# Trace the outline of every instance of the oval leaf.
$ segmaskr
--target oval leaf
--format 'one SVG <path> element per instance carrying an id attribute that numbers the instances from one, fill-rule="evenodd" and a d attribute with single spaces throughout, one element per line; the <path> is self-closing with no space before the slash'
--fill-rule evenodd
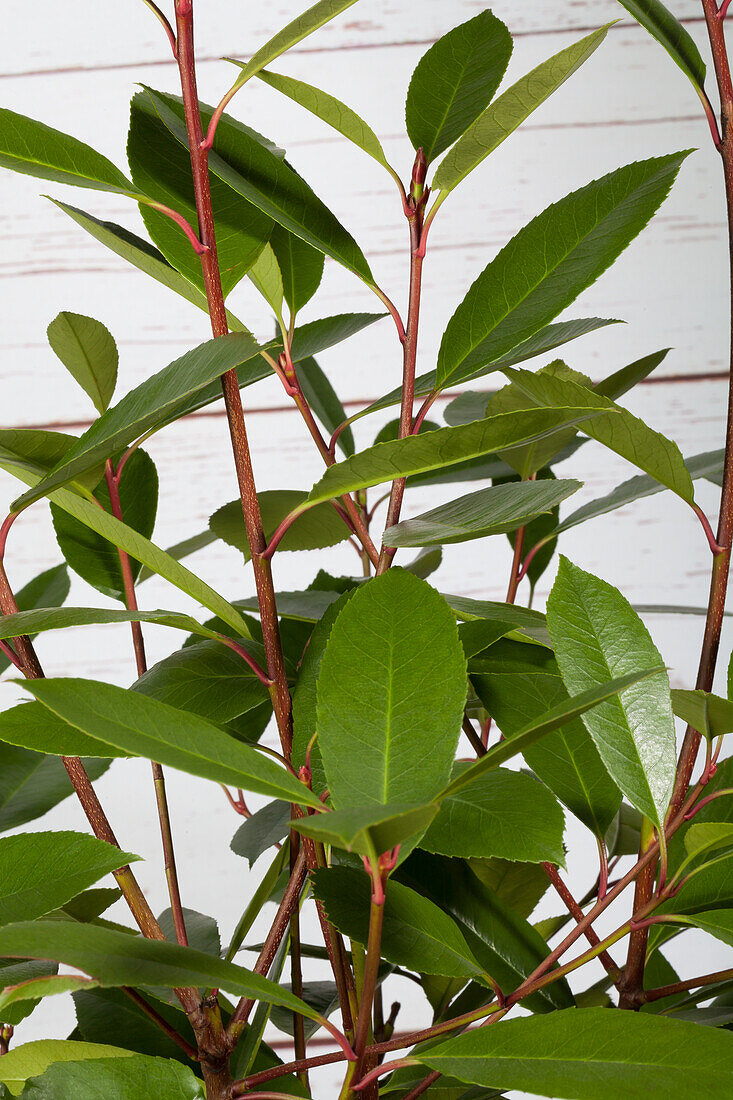
<path id="1" fill-rule="evenodd" d="M 570 692 L 586 691 L 612 678 L 663 662 L 644 624 L 621 594 L 610 585 L 573 565 L 563 556 L 547 607 L 548 625 L 563 679 Z M 585 715 L 583 719 L 611 776 L 632 804 L 660 827 L 670 800 L 676 769 L 676 738 L 666 670 L 660 672 L 639 685 L 629 687 L 615 699 L 604 702 Z"/>
<path id="2" fill-rule="evenodd" d="M 52 349 L 70 373 L 89 396 L 99 413 L 104 413 L 112 398 L 117 380 L 118 358 L 117 346 L 109 330 L 100 322 L 90 317 L 63 311 L 48 325 L 47 336 Z"/>
<path id="3" fill-rule="evenodd" d="M 424 581 L 404 571 L 393 570 L 359 588 L 336 620 L 322 659 L 318 681 L 318 741 L 331 794 L 337 809 L 379 803 L 429 801 L 447 780 L 457 747 L 466 696 L 466 664 L 454 617 L 442 597 Z"/>
<path id="4" fill-rule="evenodd" d="M 78 1062 L 70 1061 L 52 1064 L 42 1076 L 33 1078 L 26 1086 L 23 1095 L 26 1100 L 56 1100 L 63 1096 L 73 1096 L 75 1100 L 97 1100 L 101 1096 L 114 1096 L 116 1100 L 137 1100 L 144 1096 L 164 1096 L 173 1100 L 205 1100 L 204 1084 L 195 1077 L 191 1069 L 171 1060 L 135 1054 L 121 1060 L 106 1058 Z"/>

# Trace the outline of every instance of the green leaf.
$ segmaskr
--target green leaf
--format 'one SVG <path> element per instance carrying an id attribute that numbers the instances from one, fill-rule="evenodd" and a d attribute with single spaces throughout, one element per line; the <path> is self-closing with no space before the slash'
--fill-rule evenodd
<path id="1" fill-rule="evenodd" d="M 338 427 L 346 420 L 346 413 L 341 402 L 327 377 L 313 357 L 308 357 L 297 364 L 296 373 L 305 397 L 312 410 L 325 429 L 329 439 Z M 347 426 L 338 436 L 337 445 L 347 457 L 355 453 L 354 437 L 351 428 Z"/>
<path id="2" fill-rule="evenodd" d="M 0 1009 L 3 1013 L 3 1020 L 8 1022 L 6 1014 L 9 1007 L 22 1005 L 26 1002 L 36 1002 L 48 996 L 77 992 L 82 989 L 96 986 L 92 979 L 84 977 L 78 977 L 52 974 L 29 979 L 13 985 L 8 985 L 0 991 Z M 0 976 L 5 980 L 5 974 L 0 972 Z"/>
<path id="3" fill-rule="evenodd" d="M 389 168 L 383 148 L 376 134 L 353 110 L 339 100 L 323 90 L 289 76 L 268 71 L 258 71 L 257 77 L 289 98 L 333 128 L 360 148 L 380 164 Z"/>
<path id="4" fill-rule="evenodd" d="M 389 961 L 419 972 L 466 978 L 481 977 L 483 972 L 454 922 L 433 903 L 405 885 L 390 879 L 387 883 L 381 948 L 383 957 Z M 350 939 L 366 945 L 368 936 L 371 882 L 366 872 L 344 867 L 332 867 L 316 871 L 312 876 L 314 896 L 323 904 L 329 920 Z"/>
<path id="5" fill-rule="evenodd" d="M 4 639 L 54 629 L 67 629 L 75 626 L 130 622 L 135 621 L 154 623 L 212 638 L 218 635 L 193 618 L 180 612 L 168 611 L 120 611 L 102 608 L 61 607 L 57 608 L 42 608 L 0 617 L 0 638 Z"/>
<path id="6" fill-rule="evenodd" d="M 595 1009 L 561 1011 L 544 1017 L 531 1017 L 503 1022 L 501 1027 L 481 1028 L 443 1042 L 421 1054 L 421 1059 L 429 1067 L 476 1083 L 559 1097 L 607 1100 L 610 1089 L 628 1100 L 664 1100 L 672 1095 L 698 1100 L 711 1096 L 722 1096 L 733 1088 L 733 1034 L 663 1017 Z"/>
<path id="7" fill-rule="evenodd" d="M 118 600 L 125 601 L 124 582 L 117 548 L 106 539 L 72 517 L 61 508 L 52 503 L 51 510 L 57 541 L 64 557 L 71 568 L 88 583 L 102 593 Z M 152 537 L 158 507 L 158 476 L 154 463 L 146 452 L 138 448 L 124 464 L 118 486 L 121 510 L 126 525 L 148 539 Z M 97 488 L 94 495 L 107 513 L 112 511 L 108 486 L 105 479 Z M 140 562 L 130 561 L 133 579 L 137 580 L 141 569 Z"/>
<path id="8" fill-rule="evenodd" d="M 47 1039 L 24 1044 L 12 1049 L 0 1063 L 0 1081 L 7 1085 L 13 1095 L 19 1095 L 27 1079 L 41 1074 L 53 1063 L 93 1059 L 126 1058 L 131 1056 L 131 1052 L 118 1047 L 67 1040 Z"/>
<path id="9" fill-rule="evenodd" d="M 230 847 L 235 854 L 247 859 L 251 867 L 262 854 L 286 837 L 289 831 L 290 814 L 288 806 L 278 801 L 268 804 L 245 820 L 234 835 Z"/>
<path id="10" fill-rule="evenodd" d="M 241 731 L 246 727 L 237 720 L 269 699 L 267 690 L 237 653 L 216 641 L 208 640 L 184 647 L 152 666 L 134 685 L 134 690 L 184 711 L 192 712 L 225 729 L 237 737 L 246 740 Z M 254 653 L 254 646 L 248 642 L 249 651 Z M 257 646 L 256 655 L 260 659 L 260 650 Z"/>
<path id="11" fill-rule="evenodd" d="M 530 776 L 502 769 L 496 769 L 463 788 L 459 793 L 442 801 L 439 814 L 420 841 L 420 847 L 430 852 L 453 857 L 486 857 L 497 856 L 516 861 L 537 862 L 547 861 L 563 866 L 565 861 L 563 846 L 564 817 L 553 795 L 545 787 Z"/>
<path id="12" fill-rule="evenodd" d="M 57 1063 L 49 1067 L 44 1074 L 29 1081 L 21 1095 L 28 1100 L 56 1100 L 63 1096 L 72 1096 L 77 1100 L 97 1100 L 101 1096 L 114 1096 L 116 1100 L 136 1100 L 143 1096 L 165 1096 L 167 1100 L 205 1100 L 204 1084 L 195 1077 L 191 1070 L 175 1061 L 140 1055 L 135 1055 L 121 1060 L 107 1058 L 89 1061 Z"/>
<path id="13" fill-rule="evenodd" d="M 729 946 L 733 946 L 733 909 L 723 909 L 717 910 L 713 909 L 708 911 L 691 916 L 680 916 L 679 923 L 701 929 Z"/>
<path id="14" fill-rule="evenodd" d="M 432 855 L 422 851 L 414 851 L 395 873 L 399 880 L 438 906 L 454 920 L 475 957 L 502 989 L 516 989 L 548 955 L 549 948 L 538 932 L 498 897 L 496 893 L 480 880 L 463 860 Z M 560 980 L 523 1001 L 523 1005 L 536 1012 L 546 1012 L 574 1004 L 567 982 Z M 478 1004 L 487 1003 L 483 993 Z"/>
<path id="15" fill-rule="evenodd" d="M 319 745 L 331 794 L 337 808 L 431 800 L 448 778 L 459 738 L 466 696 L 466 665 L 454 617 L 441 596 L 425 582 L 408 573 L 394 569 L 361 587 L 338 615 L 321 662 L 318 684 L 318 725 Z"/>
<path id="16" fill-rule="evenodd" d="M 399 440 L 377 444 L 342 462 L 330 467 L 309 494 L 310 505 L 359 489 L 365 488 L 398 478 L 442 468 L 469 459 L 492 453 L 510 446 L 544 436 L 578 419 L 578 412 L 573 406 L 551 410 L 528 410 L 520 415 L 515 413 L 505 414 L 459 427 L 449 427 Z"/>
<path id="17" fill-rule="evenodd" d="M 73 731 L 66 723 L 39 704 L 24 702 L 0 713 L 0 738 L 4 743 L 31 750 L 35 753 L 43 753 L 57 755 L 99 758 L 108 762 L 108 758 L 129 755 L 78 731 Z"/>
<path id="18" fill-rule="evenodd" d="M 512 52 L 512 39 L 504 23 L 487 10 L 450 31 L 437 41 L 420 60 L 410 82 L 406 104 L 407 131 L 415 150 L 422 148 L 428 164 L 434 160 L 458 139 L 488 106 L 501 82 Z"/>
<path id="19" fill-rule="evenodd" d="M 205 293 L 177 271 L 153 245 L 113 222 L 99 220 L 92 215 L 51 197 L 53 203 L 96 240 L 136 268 L 178 294 L 208 314 L 208 304 Z M 227 317 L 231 330 L 246 331 L 245 326 L 227 310 Z"/>
<path id="20" fill-rule="evenodd" d="M 147 433 L 173 418 L 188 397 L 229 370 L 235 368 L 258 353 L 258 347 L 250 335 L 241 332 L 210 340 L 185 354 L 129 392 L 119 403 L 108 410 L 82 435 L 51 474 L 16 502 L 15 507 L 25 506 L 90 469 Z"/>
<path id="21" fill-rule="evenodd" d="M 548 889 L 550 884 L 545 870 L 536 864 L 520 863 L 493 857 L 489 859 L 472 859 L 468 861 L 470 868 L 483 884 L 489 888 L 502 901 L 522 917 L 528 918 Z"/>
<path id="22" fill-rule="evenodd" d="M 71 832 L 41 832 L 1 838 L 0 843 L 0 925 L 20 919 L 30 920 L 44 915 L 64 904 L 107 874 L 139 858 L 88 835 Z"/>
<path id="23" fill-rule="evenodd" d="M 548 601 L 548 625 L 565 686 L 572 692 L 586 691 L 611 679 L 663 662 L 646 628 L 623 596 L 614 587 L 571 564 L 562 556 L 556 581 Z M 633 805 L 660 827 L 671 795 L 676 769 L 676 735 L 669 694 L 669 680 L 665 670 L 641 684 L 629 687 L 615 699 L 606 701 L 584 716 L 585 723 L 612 778 Z"/>
<path id="24" fill-rule="evenodd" d="M 493 746 L 486 754 L 449 784 L 441 794 L 441 800 L 452 796 L 485 772 L 489 772 L 519 753 L 524 753 L 527 747 L 598 705 L 611 699 L 630 686 L 660 674 L 664 669 L 659 667 L 633 672 L 593 688 L 558 704 L 531 722 L 511 738 Z"/>
<path id="25" fill-rule="evenodd" d="M 693 823 L 684 834 L 684 845 L 689 857 L 693 858 L 719 848 L 726 848 L 733 844 L 733 822 L 708 822 Z"/>
<path id="26" fill-rule="evenodd" d="M 354 272 L 358 277 L 371 284 L 373 280 L 367 261 L 353 238 L 303 180 L 286 164 L 256 142 L 247 143 L 233 121 L 227 116 L 223 116 L 217 128 L 214 146 L 209 155 L 209 170 L 232 189 L 290 232 Z M 178 98 L 144 88 L 153 106 L 164 124 L 184 148 L 188 147 L 182 104 Z M 202 121 L 206 127 L 213 110 L 202 103 Z"/>
<path id="27" fill-rule="evenodd" d="M 200 951 L 218 958 L 221 954 L 221 944 L 219 930 L 216 920 L 212 917 L 184 907 L 182 911 L 186 926 L 189 946 Z M 158 922 L 168 942 L 177 943 L 174 919 L 172 909 L 168 908 L 159 915 Z"/>
<path id="28" fill-rule="evenodd" d="M 320 619 L 331 604 L 338 600 L 340 593 L 332 590 L 310 589 L 300 592 L 281 592 L 276 594 L 276 601 L 280 618 L 306 622 L 316 622 Z M 257 597 L 250 597 L 237 603 L 243 610 L 259 613 L 259 606 Z"/>
<path id="29" fill-rule="evenodd" d="M 283 290 L 283 280 L 276 256 L 270 244 L 266 244 L 256 260 L 247 273 L 249 279 L 270 306 L 278 319 L 282 318 Z"/>
<path id="30" fill-rule="evenodd" d="M 50 958 L 90 974 L 103 986 L 161 986 L 167 989 L 186 986 L 219 987 L 234 995 L 250 997 L 285 1007 L 313 1019 L 312 1010 L 290 992 L 270 981 L 241 967 L 189 947 L 181 947 L 163 940 L 152 940 L 98 926 L 51 921 L 13 923 L 0 930 L 0 952 L 7 956 Z M 0 1066 L 0 1080 L 4 1076 Z"/>
<path id="31" fill-rule="evenodd" d="M 384 806 L 352 807 L 297 819 L 291 822 L 291 827 L 304 835 L 358 854 L 375 859 L 425 830 L 438 812 L 438 806 L 432 803 L 421 806 L 402 806 L 392 803 Z"/>
<path id="32" fill-rule="evenodd" d="M 39 818 L 74 792 L 62 762 L 58 758 L 6 744 L 0 743 L 0 833 Z M 82 762 L 91 780 L 97 780 L 109 767 L 110 760 L 84 759 Z"/>
<path id="33" fill-rule="evenodd" d="M 267 65 L 334 18 L 353 4 L 357 0 L 321 0 L 285 26 L 270 39 L 246 62 L 233 62 L 241 67 L 242 72 L 233 87 L 238 88 Z"/>
<path id="34" fill-rule="evenodd" d="M 667 195 L 687 152 L 626 165 L 555 202 L 520 231 L 477 278 L 448 324 L 442 340 L 438 360 L 436 385 L 442 388 L 467 379 L 476 368 L 505 354 L 548 324 L 603 273 L 643 229 Z"/>
<path id="35" fill-rule="evenodd" d="M 48 340 L 54 352 L 74 378 L 89 396 L 99 413 L 104 413 L 112 398 L 116 384 L 119 355 L 115 341 L 108 329 L 100 322 L 90 317 L 63 311 L 49 325 L 47 331 Z"/>
<path id="36" fill-rule="evenodd" d="M 105 157 L 81 141 L 32 119 L 6 109 L 0 109 L 0 166 L 31 176 L 76 186 L 134 196 L 139 193 L 134 185 Z"/>
<path id="37" fill-rule="evenodd" d="M 190 158 L 187 148 L 179 143 L 158 115 L 146 92 L 138 92 L 132 99 L 127 151 L 132 177 L 137 186 L 151 198 L 173 209 L 195 228 L 198 224 Z M 249 270 L 263 251 L 273 226 L 271 219 L 220 181 L 214 173 L 208 172 L 215 220 L 217 254 L 222 277 L 222 288 L 225 298 Z M 166 215 L 142 203 L 140 213 L 151 238 L 169 262 L 200 290 L 205 289 L 200 259 L 179 226 Z M 229 128 L 232 142 L 240 141 L 248 148 L 259 143 L 249 129 L 233 122 Z"/>
<path id="38" fill-rule="evenodd" d="M 352 589 L 340 596 L 335 593 L 331 593 L 335 600 L 323 608 L 302 659 L 293 698 L 293 735 L 292 762 L 297 769 L 305 765 L 310 743 L 317 731 L 317 688 L 322 658 L 334 624 L 341 611 L 356 592 Z M 323 766 L 319 745 L 317 740 L 310 750 L 310 766 L 313 790 L 320 795 L 328 786 Z M 278 597 L 279 610 L 282 603 Z"/>
<path id="39" fill-rule="evenodd" d="M 251 747 L 237 742 L 217 727 L 188 711 L 184 712 L 142 694 L 104 683 L 69 678 L 28 681 L 23 685 L 46 707 L 73 727 L 111 745 L 201 777 L 269 796 L 307 805 L 320 806 L 320 802 L 297 779 Z"/>
<path id="40" fill-rule="evenodd" d="M 386 529 L 383 539 L 385 545 L 399 547 L 462 542 L 515 530 L 538 516 L 548 512 L 581 487 L 582 483 L 572 480 L 544 480 L 509 483 L 480 490 Z"/>
<path id="41" fill-rule="evenodd" d="M 666 487 L 655 478 L 648 475 L 638 475 L 620 484 L 610 493 L 584 505 L 556 526 L 553 533 L 558 534 L 586 521 L 611 512 L 632 502 L 659 493 Z M 683 460 L 693 480 L 703 477 L 707 478 L 723 469 L 724 449 L 702 453 Z"/>
<path id="42" fill-rule="evenodd" d="M 535 406 L 545 408 L 569 404 L 596 410 L 598 414 L 583 424 L 583 432 L 641 469 L 689 504 L 695 499 L 692 480 L 677 445 L 649 427 L 646 423 L 604 396 L 571 379 L 546 373 L 533 373 L 511 369 L 506 371 L 507 376 Z"/>
<path id="43" fill-rule="evenodd" d="M 706 68 L 696 44 L 688 32 L 669 10 L 658 0 L 620 0 L 623 6 L 665 49 L 669 55 L 690 80 L 702 99 Z"/>
<path id="44" fill-rule="evenodd" d="M 672 689 L 672 707 L 675 714 L 690 725 L 709 740 L 733 732 L 733 702 L 711 693 L 700 690 L 686 690 Z"/>
<path id="45" fill-rule="evenodd" d="M 270 236 L 270 245 L 276 257 L 283 284 L 283 294 L 292 318 L 307 304 L 319 288 L 322 278 L 324 266 L 324 255 L 300 238 L 276 223 Z"/>
<path id="46" fill-rule="evenodd" d="M 350 532 L 343 519 L 330 504 L 325 503 L 299 516 L 278 544 L 278 552 L 310 550 L 333 546 L 347 539 Z M 307 500 L 307 493 L 296 490 L 273 490 L 260 492 L 258 496 L 266 540 L 270 539 L 283 519 Z M 209 524 L 212 531 L 223 541 L 241 551 L 246 561 L 250 559 L 250 549 L 244 523 L 241 501 L 237 500 L 222 507 L 210 517 Z"/>
<path id="47" fill-rule="evenodd" d="M 509 741 L 528 724 L 545 714 L 549 708 L 568 703 L 569 699 L 552 652 L 542 647 L 503 641 L 469 664 L 471 681 L 481 701 Z M 526 748 L 523 754 L 528 765 L 574 815 L 598 836 L 603 837 L 619 809 L 622 794 L 608 774 L 591 737 L 580 719 L 574 719 Z"/>
<path id="48" fill-rule="evenodd" d="M 489 105 L 463 135 L 441 164 L 433 182 L 433 190 L 450 191 L 510 135 L 538 107 L 555 91 L 586 61 L 605 38 L 609 26 L 604 26 L 545 61 L 516 83 Z"/>
<path id="49" fill-rule="evenodd" d="M 21 611 L 42 607 L 57 607 L 63 604 L 68 595 L 70 586 L 67 567 L 64 563 L 43 572 L 32 580 L 16 593 L 16 603 Z M 10 661 L 4 655 L 0 653 L 0 672 L 9 667 Z"/>

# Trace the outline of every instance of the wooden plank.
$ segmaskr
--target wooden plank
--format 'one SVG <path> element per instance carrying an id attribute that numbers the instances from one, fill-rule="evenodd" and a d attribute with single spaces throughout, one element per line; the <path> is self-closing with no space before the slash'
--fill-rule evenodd
<path id="1" fill-rule="evenodd" d="M 40 0 L 34 7 L 34 18 L 29 20 L 27 6 L 20 0 L 10 0 L 4 10 L 5 35 L 0 50 L 0 72 L 7 74 L 21 72 L 44 73 L 71 68 L 90 69 L 114 67 L 121 64 L 170 65 L 170 53 L 161 28 L 142 4 L 103 7 L 80 3 L 60 7 L 51 0 Z M 298 48 L 302 51 L 325 53 L 333 50 L 374 48 L 410 41 L 428 45 L 447 30 L 486 8 L 482 0 L 453 0 L 450 4 L 433 1 L 421 4 L 417 18 L 413 0 L 363 0 Z M 238 5 L 235 17 L 225 0 L 209 0 L 198 6 L 197 29 L 198 50 L 202 58 L 214 59 L 223 56 L 248 57 L 259 45 L 308 6 L 306 0 L 283 0 L 267 5 Z M 520 5 L 508 0 L 495 0 L 491 9 L 509 25 L 514 36 L 526 36 L 592 28 L 615 19 L 629 20 L 614 0 L 576 0 L 570 5 L 559 5 L 551 0 L 536 0 Z M 698 0 L 678 0 L 674 7 L 677 15 L 697 28 L 702 22 Z"/>

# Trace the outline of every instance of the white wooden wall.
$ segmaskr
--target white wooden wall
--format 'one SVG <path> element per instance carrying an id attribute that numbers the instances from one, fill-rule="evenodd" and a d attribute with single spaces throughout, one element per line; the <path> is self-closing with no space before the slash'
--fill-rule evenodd
<path id="1" fill-rule="evenodd" d="M 604 21 L 620 19 L 594 57 L 446 203 L 433 229 L 427 266 L 420 369 L 431 368 L 445 323 L 470 283 L 511 234 L 554 199 L 625 162 L 680 149 L 699 148 L 685 163 L 675 190 L 650 228 L 568 314 L 619 317 L 628 323 L 587 337 L 567 349 L 567 362 L 597 378 L 660 346 L 673 348 L 656 377 L 629 396 L 627 405 L 691 454 L 722 445 L 727 352 L 726 321 L 727 274 L 721 172 L 696 98 L 684 77 L 614 0 L 496 0 L 494 9 L 515 35 L 510 81 Z M 91 314 L 106 322 L 121 347 L 119 395 L 207 336 L 206 316 L 113 257 L 38 194 L 44 190 L 139 231 L 137 210 L 125 200 L 3 174 L 0 178 L 0 421 L 3 426 L 56 426 L 77 433 L 89 422 L 90 406 L 45 344 L 45 327 L 61 308 Z M 142 4 L 5 0 L 0 55 L 0 103 L 73 133 L 124 165 L 127 103 L 138 81 L 175 92 L 177 75 L 159 27 Z M 280 68 L 329 89 L 365 116 L 383 142 L 389 159 L 408 176 L 412 157 L 404 131 L 404 94 L 415 63 L 434 38 L 485 7 L 481 0 L 364 0 L 287 56 Z M 256 81 L 236 101 L 235 114 L 287 147 L 289 158 L 359 240 L 380 283 L 399 304 L 405 301 L 407 256 L 404 218 L 390 180 L 377 165 L 299 108 Z M 678 502 L 663 495 L 569 533 L 563 548 L 574 560 L 619 586 L 633 602 L 705 604 L 710 563 L 707 545 L 692 515 Z M 161 476 L 162 498 L 155 538 L 163 547 L 204 528 L 211 512 L 237 494 L 225 423 L 220 410 L 169 428 L 148 445 Z M 185 903 L 217 914 L 227 937 L 247 895 L 247 876 L 227 845 L 237 821 L 213 787 L 173 774 L 170 784 Z M 216 102 L 232 77 L 222 55 L 246 56 L 301 9 L 299 0 L 255 4 L 199 0 L 197 31 L 202 98 Z M 273 381 L 245 392 L 258 483 L 262 488 L 308 487 L 319 474 L 319 461 L 297 415 Z M 117 764 L 98 786 L 122 843 L 148 857 L 139 874 L 156 911 L 166 905 L 154 832 L 153 804 L 146 769 L 139 763 Z M 320 358 L 344 400 L 354 408 L 392 387 L 399 376 L 399 353 L 388 320 Z M 44 636 L 38 648 L 48 673 L 84 675 L 129 684 L 134 674 L 127 629 L 107 628 Z M 443 590 L 503 599 L 510 560 L 503 539 L 452 548 L 436 578 Z M 9 542 L 8 569 L 18 586 L 59 559 L 45 509 L 38 506 L 16 524 Z M 648 622 L 678 685 L 692 686 L 702 622 L 693 618 L 653 617 Z M 328 261 L 322 290 L 301 319 L 380 306 L 359 283 Z M 562 469 L 584 480 L 583 500 L 600 494 L 633 472 L 621 461 L 591 445 Z M 219 544 L 191 560 L 207 579 L 232 599 L 254 591 L 236 553 Z M 68 1033 L 70 1009 L 60 1001 L 41 1007 L 21 1030 L 21 1038 Z M 272 325 L 254 294 L 242 285 L 231 297 L 232 308 L 259 334 L 269 335 Z M 308 555 L 276 558 L 276 580 L 287 589 L 307 583 L 316 568 Z M 568 839 L 577 846 L 571 872 L 578 891 L 594 876 L 592 844 L 571 825 Z M 675 0 L 671 5 L 708 55 L 698 0 Z M 142 592 L 145 606 L 186 606 L 180 594 L 153 579 Z M 701 937 L 695 954 L 678 960 L 684 974 L 718 961 L 721 952 Z M 71 799 L 49 815 L 48 825 L 83 828 L 82 815 Z M 159 659 L 178 642 L 160 628 L 147 631 L 151 659 Z M 354 553 L 342 546 L 328 554 L 333 570 L 352 571 Z M 414 514 L 451 494 L 426 489 L 409 502 Z M 697 498 L 714 520 L 718 492 L 703 482 Z M 101 597 L 76 580 L 71 600 L 98 605 Z M 358 425 L 358 441 L 369 443 L 382 420 L 374 418 Z M 0 478 L 0 513 L 17 489 L 3 474 Z M 3 685 L 0 703 L 7 706 L 18 696 L 14 687 Z M 722 655 L 727 658 L 733 637 L 726 631 Z"/>

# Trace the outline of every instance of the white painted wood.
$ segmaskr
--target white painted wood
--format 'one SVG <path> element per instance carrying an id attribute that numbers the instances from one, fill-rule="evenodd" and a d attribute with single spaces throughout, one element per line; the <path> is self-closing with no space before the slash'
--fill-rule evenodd
<path id="1" fill-rule="evenodd" d="M 725 383 L 705 378 L 725 371 L 726 251 L 719 166 L 692 90 L 658 45 L 630 23 L 616 0 L 582 0 L 562 5 L 549 0 L 496 0 L 495 9 L 518 35 L 508 80 L 516 78 L 585 30 L 622 16 L 595 57 L 445 205 L 434 227 L 426 270 L 420 369 L 432 367 L 445 323 L 472 280 L 508 238 L 548 203 L 626 161 L 696 146 L 659 218 L 568 314 L 618 316 L 629 323 L 585 338 L 567 349 L 568 363 L 598 378 L 650 350 L 674 348 L 658 374 L 701 378 L 639 387 L 625 402 L 690 455 L 721 444 Z M 0 421 L 3 426 L 69 423 L 78 432 L 91 416 L 88 402 L 56 363 L 45 342 L 45 327 L 60 308 L 92 313 L 107 323 L 121 344 L 120 395 L 208 335 L 206 316 L 125 266 L 36 195 L 45 190 L 100 215 L 139 229 L 138 213 L 123 200 L 0 175 Z M 175 91 L 175 74 L 157 25 L 142 5 L 5 1 L 0 46 L 0 103 L 67 129 L 122 163 L 129 92 L 140 79 Z M 368 117 L 400 171 L 408 175 L 412 152 L 403 133 L 403 95 L 415 64 L 431 39 L 485 6 L 475 0 L 363 0 L 277 67 L 327 88 Z M 405 227 L 395 192 L 378 167 L 296 107 L 256 82 L 236 102 L 237 115 L 286 145 L 292 160 L 360 241 L 382 286 L 402 305 L 406 289 Z M 569 532 L 563 549 L 576 561 L 621 587 L 632 601 L 704 604 L 711 557 L 692 513 L 667 493 Z M 220 413 L 169 427 L 148 444 L 160 472 L 162 496 L 155 540 L 164 547 L 205 527 L 210 513 L 237 493 L 225 423 Z M 218 913 L 224 935 L 230 934 L 253 880 L 227 847 L 238 822 L 216 789 L 172 772 L 169 785 L 186 904 Z M 297 415 L 273 379 L 244 394 L 258 483 L 263 488 L 310 486 L 322 468 Z M 202 95 L 215 100 L 232 74 L 221 55 L 246 55 L 302 7 L 293 0 L 260 5 L 198 0 Z M 166 906 L 147 767 L 143 762 L 117 763 L 98 789 L 124 844 L 147 857 L 139 875 L 156 912 Z M 368 401 L 397 383 L 400 354 L 388 319 L 340 348 L 324 354 L 321 360 L 346 402 Z M 80 674 L 128 685 L 134 674 L 126 627 L 109 627 L 42 637 L 37 648 L 50 674 Z M 510 560 L 502 538 L 450 548 L 435 581 L 442 590 L 502 599 Z M 59 558 L 46 510 L 37 505 L 13 528 L 8 547 L 8 572 L 18 586 Z M 692 685 L 702 621 L 655 616 L 648 623 L 678 686 Z M 561 469 L 586 483 L 571 507 L 604 492 L 632 473 L 628 465 L 590 444 Z M 321 291 L 302 320 L 342 311 L 379 309 L 378 301 L 330 262 Z M 233 550 L 217 543 L 188 562 L 230 598 L 253 593 L 252 579 Z M 74 1023 L 66 997 L 45 1004 L 19 1031 L 19 1039 L 67 1034 Z M 595 847 L 570 823 L 571 882 L 581 893 L 594 875 Z M 315 568 L 313 554 L 275 557 L 277 583 L 290 589 L 309 583 Z M 269 337 L 272 323 L 250 289 L 241 286 L 229 303 L 258 334 Z M 191 607 L 180 593 L 154 578 L 140 589 L 142 606 Z M 716 948 L 700 937 L 684 958 L 670 951 L 685 974 L 716 966 Z M 81 813 L 71 798 L 45 819 L 43 827 L 85 828 Z M 181 639 L 161 627 L 145 631 L 151 661 L 171 651 Z M 707 56 L 697 0 L 678 0 L 674 5 Z M 406 514 L 415 514 L 453 495 L 449 488 L 411 493 Z M 344 545 L 328 552 L 324 565 L 348 573 L 358 564 Z M 379 414 L 356 428 L 359 444 L 368 444 L 388 414 Z M 75 579 L 71 601 L 101 606 L 103 598 Z M 408 989 L 402 1027 L 427 1018 Z M 701 484 L 697 498 L 713 520 L 718 498 L 713 486 Z M 0 514 L 18 490 L 0 474 Z M 334 1096 L 335 1072 L 323 1072 L 318 1096 Z M 16 687 L 0 683 L 0 707 L 19 698 Z M 726 661 L 733 639 L 727 624 L 721 653 Z M 542 606 L 553 571 L 537 593 Z M 547 898 L 541 916 L 559 909 Z"/>

